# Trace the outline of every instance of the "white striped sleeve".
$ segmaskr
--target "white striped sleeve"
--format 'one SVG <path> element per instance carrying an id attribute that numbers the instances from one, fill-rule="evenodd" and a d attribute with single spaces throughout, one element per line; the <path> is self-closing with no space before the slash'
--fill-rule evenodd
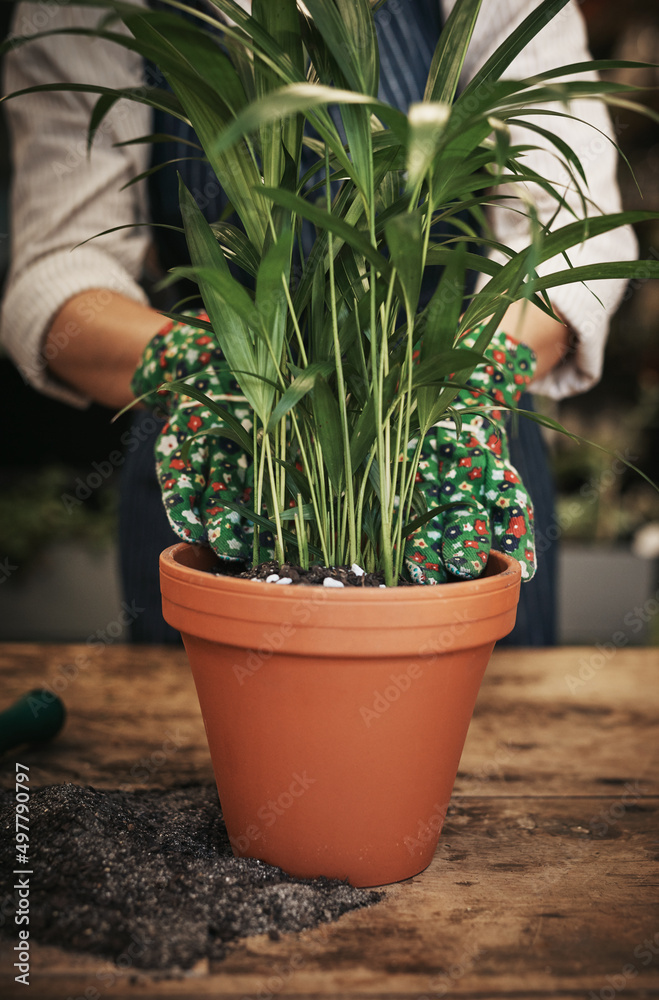
<path id="1" fill-rule="evenodd" d="M 44 339 L 56 314 L 71 297 L 90 289 L 112 289 L 140 302 L 148 301 L 139 283 L 150 238 L 148 228 L 126 229 L 72 249 L 81 242 L 111 227 L 148 220 L 143 183 L 120 190 L 123 184 L 148 167 L 149 146 L 141 145 L 116 148 L 112 144 L 150 132 L 150 108 L 125 99 L 116 104 L 98 129 L 89 157 L 86 150 L 86 133 L 96 95 L 61 91 L 22 96 L 6 103 L 13 155 L 10 268 L 0 320 L 0 338 L 25 378 L 40 391 L 77 406 L 87 405 L 89 401 L 51 376 L 43 352 Z M 37 40 L 9 51 L 5 61 L 4 93 L 52 82 L 92 83 L 110 87 L 143 85 L 142 58 L 113 43 L 98 39 L 63 35 Z M 19 4 L 14 14 L 13 35 L 34 34 L 36 30 L 95 25 L 105 12 L 77 6 Z"/>
<path id="2" fill-rule="evenodd" d="M 586 284 L 574 283 L 552 289 L 549 294 L 554 307 L 572 329 L 576 337 L 575 350 L 567 360 L 532 386 L 535 391 L 558 399 L 586 391 L 600 378 L 610 318 L 621 301 L 626 285 L 624 280 L 599 280 Z M 555 132 L 571 146 L 582 161 L 588 181 L 588 194 L 594 204 L 589 209 L 590 214 L 619 212 L 621 208 L 616 176 L 618 157 L 612 142 L 613 128 L 606 108 L 601 101 L 579 100 L 571 103 L 570 112 L 588 124 L 558 117 L 526 116 L 528 120 Z M 541 71 L 591 59 L 584 21 L 576 5 L 571 2 L 550 22 L 513 62 L 504 75 L 508 78 L 527 78 Z M 534 0 L 484 0 L 465 68 L 465 77 L 469 78 L 507 36 L 538 4 Z M 632 228 L 624 227 L 589 240 L 568 253 L 573 266 L 607 261 L 635 259 L 637 244 Z M 546 148 L 527 154 L 526 162 L 537 172 L 551 180 L 579 214 L 580 202 L 567 175 L 543 138 L 518 126 L 511 126 L 512 144 L 532 142 Z M 528 244 L 528 221 L 521 215 L 502 206 L 490 211 L 490 223 L 498 240 L 516 251 Z M 542 222 L 548 222 L 554 214 L 557 203 L 541 189 L 536 186 L 528 188 Z M 553 258 L 538 269 L 543 274 L 565 269 L 567 265 L 563 258 Z M 552 231 L 575 220 L 567 209 L 561 209 L 552 225 Z M 445 15 L 456 0 L 444 0 Z M 579 79 L 597 79 L 593 74 L 579 74 Z"/>

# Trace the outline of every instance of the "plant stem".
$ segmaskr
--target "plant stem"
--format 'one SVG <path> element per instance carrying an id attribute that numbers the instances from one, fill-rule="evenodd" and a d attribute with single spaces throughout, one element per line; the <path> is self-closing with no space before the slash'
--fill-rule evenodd
<path id="1" fill-rule="evenodd" d="M 302 335 L 299 326 L 293 302 L 290 293 L 290 289 L 282 274 L 282 282 L 284 286 L 289 311 L 293 325 L 300 354 L 304 367 L 308 366 L 308 360 Z"/>
<path id="2" fill-rule="evenodd" d="M 357 536 L 361 541 L 362 532 L 363 510 L 365 493 L 369 477 L 369 473 L 376 453 L 371 450 L 361 484 L 358 496 L 356 524 Z"/>
<path id="3" fill-rule="evenodd" d="M 252 547 L 253 553 L 252 558 L 253 566 L 257 566 L 259 561 L 260 541 L 260 529 L 258 524 L 254 521 L 253 530 L 253 543 Z M 254 412 L 252 425 L 253 441 L 253 450 L 254 462 L 252 466 L 252 471 L 257 460 L 258 450 L 257 417 Z M 257 471 L 257 481 L 253 483 L 253 508 L 255 513 L 260 513 L 260 493 L 258 485 L 258 480 L 259 476 Z"/>
<path id="4" fill-rule="evenodd" d="M 324 481 L 316 466 L 316 474 L 313 473 L 307 452 L 294 410 L 291 410 L 291 417 L 300 455 L 309 486 L 311 500 L 314 510 L 319 542 L 323 552 L 323 558 L 327 564 L 329 558 L 327 544 L 327 527 L 325 519 L 321 517 L 321 511 L 325 511 L 325 497 L 323 487 Z M 317 493 L 316 485 L 317 481 L 321 481 L 321 490 L 322 496 L 320 502 Z M 310 450 L 312 457 L 314 453 L 313 446 Z"/>
<path id="5" fill-rule="evenodd" d="M 339 338 L 334 268 L 333 235 L 330 231 L 328 239 L 329 278 L 333 341 L 337 382 L 337 390 L 344 447 L 345 491 L 345 503 L 348 511 L 347 518 L 349 542 L 349 564 L 357 560 L 357 551 L 352 468 L 350 453 L 350 440 L 347 409 L 347 398 Z M 329 178 L 329 151 L 326 145 L 325 150 L 326 190 L 327 211 L 331 212 L 331 194 Z M 343 537 L 340 544 L 343 552 Z M 337 526 L 339 521 L 337 509 Z"/>
<path id="6" fill-rule="evenodd" d="M 305 522 L 302 510 L 303 506 L 301 494 L 298 491 L 297 500 L 298 512 L 296 516 L 296 525 L 298 541 L 298 552 L 301 566 L 304 570 L 309 568 L 309 560 Z"/>
<path id="7" fill-rule="evenodd" d="M 255 419 L 254 426 L 255 435 L 254 440 L 254 457 L 258 456 L 258 471 L 254 505 L 255 513 L 261 513 L 263 502 L 263 487 L 265 460 L 265 448 L 258 445 L 258 435 Z M 258 525 L 254 524 L 254 529 L 256 541 L 256 553 L 254 565 L 258 565 L 260 558 L 260 534 Z M 265 436 L 265 429 L 262 434 Z"/>
<path id="8" fill-rule="evenodd" d="M 264 434 L 265 453 L 267 461 L 269 477 L 273 502 L 273 510 L 277 531 L 277 536 L 275 542 L 275 557 L 280 564 L 285 561 L 284 543 L 283 539 L 278 500 L 277 487 L 273 466 L 272 455 L 269 435 Z"/>

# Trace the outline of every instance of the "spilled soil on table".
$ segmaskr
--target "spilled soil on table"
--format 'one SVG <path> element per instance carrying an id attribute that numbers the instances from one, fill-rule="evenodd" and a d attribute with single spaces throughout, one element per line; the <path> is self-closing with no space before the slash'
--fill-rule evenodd
<path id="1" fill-rule="evenodd" d="M 325 879 L 296 879 L 258 860 L 233 858 L 215 787 L 194 786 L 172 790 L 107 791 L 67 783 L 31 790 L 29 806 L 29 843 L 30 941 L 101 955 L 134 969 L 186 970 L 203 958 L 217 961 L 225 957 L 232 942 L 251 935 L 268 933 L 273 938 L 338 919 L 343 913 L 379 902 L 382 892 L 354 888 L 342 882 Z M 16 858 L 14 791 L 0 789 L 0 899 L 14 896 Z M 1 937 L 15 936 L 18 929 L 12 918 L 0 930 Z"/>

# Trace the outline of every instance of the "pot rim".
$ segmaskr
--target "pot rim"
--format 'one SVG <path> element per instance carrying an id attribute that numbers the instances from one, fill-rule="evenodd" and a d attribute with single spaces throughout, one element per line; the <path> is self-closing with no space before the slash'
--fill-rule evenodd
<path id="1" fill-rule="evenodd" d="M 268 597 L 277 601 L 299 601 L 303 595 L 308 597 L 315 592 L 323 592 L 323 602 L 328 599 L 336 603 L 373 600 L 400 603 L 423 601 L 435 601 L 443 596 L 454 598 L 487 595 L 517 584 L 521 577 L 521 567 L 518 561 L 507 553 L 491 550 L 484 575 L 475 579 L 454 581 L 434 586 L 390 587 L 351 587 L 337 588 L 318 585 L 307 587 L 266 585 Z M 161 576 L 192 586 L 221 593 L 229 590 L 235 594 L 264 594 L 262 588 L 254 589 L 254 580 L 208 573 L 209 569 L 219 561 L 210 548 L 181 541 L 165 549 L 160 556 L 160 570 Z M 190 565 L 190 561 L 199 563 L 199 567 Z"/>

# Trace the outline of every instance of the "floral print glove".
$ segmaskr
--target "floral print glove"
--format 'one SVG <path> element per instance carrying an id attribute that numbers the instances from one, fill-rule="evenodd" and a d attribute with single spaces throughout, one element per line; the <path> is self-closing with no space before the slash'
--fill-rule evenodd
<path id="1" fill-rule="evenodd" d="M 161 384 L 197 374 L 188 384 L 204 392 L 239 421 L 248 434 L 251 430 L 251 411 L 213 338 L 206 331 L 184 323 L 170 322 L 148 343 L 130 386 L 136 397 L 151 391 L 144 404 L 164 411 L 169 416 L 155 445 L 156 468 L 167 516 L 175 533 L 185 541 L 210 545 L 221 559 L 229 561 L 251 560 L 253 528 L 237 513 L 223 506 L 223 499 L 249 504 L 251 488 L 251 459 L 237 442 L 218 434 L 223 422 L 214 412 L 199 402 L 181 393 L 158 388 Z M 267 532 L 260 532 L 261 560 L 273 558 Z M 183 444 L 194 435 L 186 461 L 182 456 Z M 206 313 L 196 313 L 197 318 L 208 322 Z"/>
<path id="2" fill-rule="evenodd" d="M 425 495 L 428 507 L 466 500 L 474 505 L 453 508 L 437 516 L 408 537 L 404 555 L 405 565 L 411 581 L 434 585 L 450 578 L 475 578 L 482 572 L 492 546 L 512 555 L 520 562 L 523 580 L 531 579 L 535 572 L 535 556 L 532 503 L 519 475 L 510 462 L 502 410 L 488 410 L 487 416 L 466 414 L 458 439 L 452 421 L 441 422 L 428 432 L 423 442 L 416 483 Z M 514 406 L 535 372 L 535 353 L 525 345 L 517 342 L 502 331 L 497 331 L 485 353 L 495 364 L 479 366 L 469 379 L 470 390 L 462 389 L 454 401 L 456 409 L 494 401 L 504 406 Z M 476 328 L 463 338 L 463 346 L 473 347 L 482 328 Z M 418 443 L 414 440 L 409 443 L 410 455 Z"/>

